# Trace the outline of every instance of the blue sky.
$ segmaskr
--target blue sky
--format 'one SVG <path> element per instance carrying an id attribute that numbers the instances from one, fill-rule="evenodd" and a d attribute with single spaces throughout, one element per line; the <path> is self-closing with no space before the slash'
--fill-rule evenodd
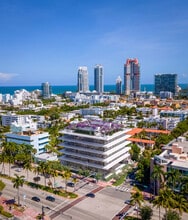
<path id="1" fill-rule="evenodd" d="M 89 84 L 93 86 L 93 69 L 95 64 L 102 64 L 104 67 L 104 78 L 105 84 L 115 84 L 115 80 L 119 75 L 123 80 L 123 67 L 127 58 L 138 58 L 141 66 L 141 84 L 148 83 L 154 84 L 154 74 L 159 73 L 177 73 L 179 83 L 188 83 L 188 0 L 136 0 L 132 1 L 128 0 L 0 0 L 0 86 L 31 85 L 39 85 L 43 82 L 49 81 L 51 85 L 76 85 L 77 79 L 77 70 L 79 66 L 87 65 L 89 72 Z"/>

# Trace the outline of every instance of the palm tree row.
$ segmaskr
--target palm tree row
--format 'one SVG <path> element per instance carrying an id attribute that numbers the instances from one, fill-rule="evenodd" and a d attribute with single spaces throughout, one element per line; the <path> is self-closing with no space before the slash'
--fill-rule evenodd
<path id="1" fill-rule="evenodd" d="M 174 169 L 170 169 L 169 171 L 165 173 L 160 165 L 155 165 L 152 173 L 151 178 L 153 181 L 153 185 L 154 195 L 158 194 L 157 190 L 157 188 L 159 192 L 159 189 L 165 187 L 171 188 L 173 192 L 177 192 L 180 193 L 184 195 L 188 195 L 188 176 L 184 175 L 181 174 L 179 170 Z"/>
<path id="2" fill-rule="evenodd" d="M 0 162 L 2 165 L 2 170 L 1 172 L 5 174 L 5 163 L 8 163 L 9 165 L 9 177 L 11 174 L 11 166 L 12 164 L 16 164 L 26 169 L 28 167 L 29 167 L 28 163 L 30 163 L 30 165 L 33 161 L 33 156 L 36 151 L 31 145 L 22 144 L 18 144 L 11 142 L 3 142 L 1 146 L 2 147 L 2 151 L 0 155 Z"/>
<path id="3" fill-rule="evenodd" d="M 177 210 L 180 216 L 183 212 L 187 212 L 188 210 L 188 204 L 186 196 L 188 195 L 188 178 L 187 176 L 183 176 L 178 170 L 172 169 L 165 173 L 159 165 L 155 165 L 151 176 L 153 181 L 153 183 L 154 197 L 157 193 L 157 195 L 153 201 L 153 205 L 159 208 L 159 220 L 160 220 L 160 208 L 162 207 L 164 208 L 166 212 L 166 217 L 168 212 L 172 210 Z"/>

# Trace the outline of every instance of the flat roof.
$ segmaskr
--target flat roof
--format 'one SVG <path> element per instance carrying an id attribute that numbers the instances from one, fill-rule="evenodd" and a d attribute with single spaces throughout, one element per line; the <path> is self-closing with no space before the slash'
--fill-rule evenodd
<path id="1" fill-rule="evenodd" d="M 57 157 L 57 155 L 53 155 L 51 152 L 51 154 L 47 153 L 43 153 L 41 154 L 35 155 L 35 158 L 40 159 L 47 159 L 55 157 Z"/>
<path id="2" fill-rule="evenodd" d="M 183 168 L 188 169 L 188 161 L 181 161 L 177 160 L 179 161 L 173 161 L 171 164 L 171 166 L 174 166 Z"/>

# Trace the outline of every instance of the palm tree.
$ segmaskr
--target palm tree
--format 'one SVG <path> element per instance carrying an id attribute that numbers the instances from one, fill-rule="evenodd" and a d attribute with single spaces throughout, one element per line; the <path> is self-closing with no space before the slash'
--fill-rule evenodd
<path id="1" fill-rule="evenodd" d="M 38 169 L 40 173 L 44 176 L 44 183 L 46 187 L 46 177 L 48 173 L 49 175 L 49 166 L 47 162 L 42 161 L 42 162 L 39 163 L 39 165 Z"/>
<path id="2" fill-rule="evenodd" d="M 155 207 L 156 206 L 159 210 L 159 220 L 160 220 L 160 209 L 162 205 L 163 207 L 163 198 L 162 197 L 158 195 L 158 197 L 157 195 L 153 201 L 153 206 Z"/>
<path id="3" fill-rule="evenodd" d="M 3 150 L 6 156 L 6 162 L 8 162 L 9 166 L 9 175 L 10 177 L 11 166 L 12 162 L 13 164 L 14 162 L 16 151 L 16 144 L 12 142 L 6 142 L 5 144 L 4 142 L 4 146 Z"/>
<path id="4" fill-rule="evenodd" d="M 182 195 L 187 195 L 188 193 L 188 176 L 182 176 L 181 180 L 180 189 L 180 193 L 184 194 Z"/>
<path id="5" fill-rule="evenodd" d="M 175 204 L 174 208 L 178 210 L 180 215 L 182 215 L 183 212 L 187 212 L 188 210 L 188 205 L 187 201 L 183 195 L 179 194 L 175 194 L 174 201 L 175 199 Z"/>
<path id="6" fill-rule="evenodd" d="M 5 152 L 2 152 L 0 155 L 0 163 L 2 163 L 2 168 L 1 172 L 5 174 L 5 164 L 7 160 L 7 154 L 6 156 Z"/>
<path id="7" fill-rule="evenodd" d="M 136 191 L 132 193 L 131 194 L 131 202 L 130 200 L 131 204 L 136 204 L 140 207 L 142 203 L 144 200 L 143 195 L 139 189 L 136 189 Z M 138 207 L 137 209 L 137 219 L 138 217 Z"/>
<path id="8" fill-rule="evenodd" d="M 56 180 L 55 182 L 55 177 L 59 176 L 58 175 L 57 169 L 56 171 L 54 168 L 50 168 L 49 171 L 50 176 L 52 176 L 54 180 L 54 187 L 55 189 L 55 184 Z"/>
<path id="9" fill-rule="evenodd" d="M 32 169 L 31 161 L 27 160 L 26 163 L 24 163 L 23 167 L 25 167 L 23 168 L 27 170 L 27 181 L 28 179 L 29 170 L 30 172 Z"/>
<path id="10" fill-rule="evenodd" d="M 19 187 L 22 186 L 23 186 L 25 176 L 18 176 L 16 173 L 15 175 L 16 177 L 12 180 L 13 184 L 13 187 L 18 189 L 18 205 L 20 205 L 20 196 Z"/>
<path id="11" fill-rule="evenodd" d="M 63 172 L 63 176 L 62 176 L 65 180 L 65 191 L 67 191 L 67 184 L 68 178 L 69 180 L 71 176 L 71 172 L 67 167 Z"/>
<path id="12" fill-rule="evenodd" d="M 40 167 L 39 166 L 35 166 L 33 169 L 34 173 L 38 176 L 40 172 Z"/>
<path id="13" fill-rule="evenodd" d="M 180 178 L 181 175 L 179 171 L 180 170 L 172 169 L 171 170 L 167 172 L 167 177 L 166 175 L 167 179 L 167 184 L 169 187 L 172 186 L 172 190 L 174 191 L 177 183 Z"/>
<path id="14" fill-rule="evenodd" d="M 9 178 L 11 175 L 11 164 L 15 163 L 14 162 L 14 158 L 13 155 L 9 155 L 9 157 L 7 154 L 7 161 L 9 165 Z"/>
<path id="15" fill-rule="evenodd" d="M 76 184 L 78 181 L 78 180 L 75 176 L 72 180 L 72 181 L 74 184 L 74 191 L 76 191 Z"/>
<path id="16" fill-rule="evenodd" d="M 156 164 L 153 168 L 153 171 L 151 176 L 153 180 L 154 186 L 153 185 L 154 193 L 154 197 L 156 193 L 156 182 L 157 184 L 157 191 L 158 193 L 159 186 L 159 182 L 163 181 L 164 183 L 164 171 L 163 171 L 161 166 L 157 165 Z"/>
<path id="17" fill-rule="evenodd" d="M 95 173 L 95 178 L 97 182 L 99 181 L 102 176 L 102 174 L 100 173 Z"/>
<path id="18" fill-rule="evenodd" d="M 181 218 L 177 212 L 170 210 L 166 213 L 165 213 L 162 219 L 163 220 L 181 220 Z"/>
<path id="19" fill-rule="evenodd" d="M 159 220 L 160 218 L 160 208 L 161 206 L 166 209 L 165 210 L 167 213 L 167 209 L 168 210 L 174 207 L 175 205 L 174 194 L 170 188 L 165 187 L 164 189 L 160 189 L 159 194 L 154 200 L 153 203 L 155 207 L 156 205 L 159 209 Z"/>
<path id="20" fill-rule="evenodd" d="M 141 207 L 140 215 L 142 220 L 151 220 L 153 213 L 153 211 L 150 206 L 145 206 Z"/>
<path id="21" fill-rule="evenodd" d="M 36 148 L 32 148 L 31 155 L 30 154 L 31 158 L 31 163 L 35 162 L 34 161 L 34 157 L 37 152 L 37 149 Z"/>

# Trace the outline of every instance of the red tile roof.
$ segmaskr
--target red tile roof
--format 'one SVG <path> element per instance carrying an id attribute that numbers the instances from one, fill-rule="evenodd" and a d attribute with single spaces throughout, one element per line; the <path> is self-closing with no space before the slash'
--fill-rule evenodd
<path id="1" fill-rule="evenodd" d="M 155 144 L 155 141 L 151 140 L 142 139 L 136 138 L 129 138 L 127 139 L 128 141 L 137 142 L 150 144 Z"/>

